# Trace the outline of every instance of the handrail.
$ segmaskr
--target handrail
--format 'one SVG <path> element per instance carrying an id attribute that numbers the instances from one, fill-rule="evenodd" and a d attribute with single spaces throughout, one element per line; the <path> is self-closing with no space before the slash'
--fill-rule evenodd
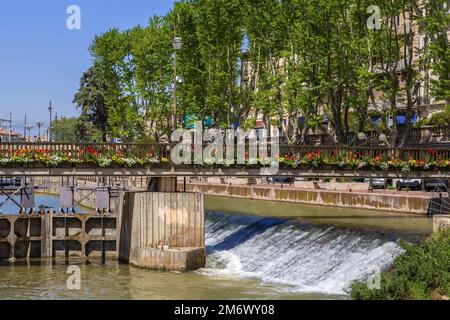
<path id="1" fill-rule="evenodd" d="M 137 157 L 141 157 L 149 155 L 170 158 L 170 151 L 173 144 L 161 143 L 157 144 L 133 143 L 125 143 L 121 144 L 109 143 L 66 143 L 32 142 L 23 143 L 19 142 L 0 142 L 0 155 L 25 150 L 33 151 L 44 150 L 47 152 L 57 152 L 71 156 L 76 156 L 79 152 L 84 151 L 91 147 L 99 155 L 110 152 L 115 153 L 126 153 Z M 416 160 L 426 160 L 439 158 L 444 159 L 450 159 L 450 148 L 446 147 L 438 147 L 434 148 L 424 147 L 410 147 L 398 148 L 378 146 L 369 147 L 367 146 L 334 146 L 292 145 L 282 144 L 280 147 L 280 155 L 290 154 L 294 154 L 302 156 L 312 152 L 331 153 L 345 152 L 350 153 L 357 153 L 374 157 L 384 155 L 405 160 L 412 158 Z M 270 138 L 268 145 L 270 149 Z M 248 150 L 248 143 L 246 147 Z"/>
<path id="2" fill-rule="evenodd" d="M 165 148 L 175 144 L 161 143 L 157 144 L 141 143 L 67 143 L 63 142 L 59 143 L 51 142 L 53 143 L 45 142 L 0 142 L 0 151 L 5 151 L 12 150 L 14 151 L 22 149 L 29 150 L 48 150 L 63 151 L 76 150 L 74 151 L 82 150 L 89 147 L 98 148 L 102 151 L 106 147 L 112 147 L 117 150 L 125 149 L 130 147 Z M 279 144 L 280 148 L 306 149 L 307 150 L 311 149 L 318 150 L 405 150 L 418 151 L 431 149 L 436 150 L 449 151 L 449 147 L 416 147 L 418 146 L 410 147 L 404 147 L 400 148 L 385 146 L 355 146 L 335 145 L 331 146 L 327 145 L 323 146 L 292 144 Z M 268 139 L 268 145 L 270 145 L 270 139 Z M 208 142 L 203 145 L 208 145 Z"/>
<path id="3" fill-rule="evenodd" d="M 450 142 L 450 126 L 423 126 L 425 127 L 411 128 L 410 132 L 409 143 L 412 144 L 441 143 Z M 313 134 L 306 134 L 304 138 L 305 144 L 318 144 L 322 145 L 326 144 L 330 145 L 334 145 L 335 143 L 330 135 L 325 133 L 317 133 Z M 375 131 L 371 130 L 363 132 L 366 134 L 366 139 L 363 141 L 356 139 L 356 143 L 379 143 L 379 133 Z M 357 133 L 351 131 L 348 135 L 347 140 L 350 141 L 356 137 Z M 398 133 L 397 143 L 403 137 L 404 131 L 401 127 Z M 389 132 L 383 131 L 383 132 L 389 140 L 390 138 Z"/>

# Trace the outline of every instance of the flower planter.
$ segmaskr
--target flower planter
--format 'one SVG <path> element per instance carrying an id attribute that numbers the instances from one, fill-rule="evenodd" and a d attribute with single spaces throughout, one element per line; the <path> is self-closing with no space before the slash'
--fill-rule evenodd
<path id="1" fill-rule="evenodd" d="M 20 167 L 25 168 L 45 168 L 49 167 L 44 163 L 35 161 L 31 162 L 22 163 L 20 166 Z"/>
<path id="2" fill-rule="evenodd" d="M 159 168 L 172 168 L 172 167 L 177 170 L 192 170 L 197 168 L 197 166 L 193 164 L 187 164 L 175 165 L 171 166 L 170 163 L 163 163 L 165 164 L 159 163 L 161 164 L 154 164 L 150 167 Z"/>
<path id="3" fill-rule="evenodd" d="M 227 162 L 223 164 L 212 163 L 212 159 L 208 158 L 205 164 L 201 165 L 188 164 L 174 165 L 170 163 L 167 158 L 151 157 L 146 156 L 141 158 L 125 157 L 120 153 L 100 156 L 93 150 L 87 154 L 71 159 L 59 153 L 33 155 L 26 153 L 19 153 L 12 155 L 5 155 L 0 157 L 4 162 L 0 164 L 0 168 L 115 168 L 119 169 L 126 168 L 162 168 L 184 170 L 191 170 L 200 169 L 204 170 L 231 169 L 246 171 L 247 170 L 257 170 L 271 167 L 271 164 L 265 161 L 252 164 L 238 164 Z M 434 172 L 450 172 L 449 159 L 429 160 L 424 161 L 410 158 L 401 160 L 397 158 L 379 157 L 371 158 L 367 157 L 361 158 L 344 158 L 316 153 L 312 154 L 302 157 L 290 154 L 280 157 L 279 168 L 289 170 L 315 171 L 320 170 L 329 171 L 329 170 L 353 172 L 370 170 L 375 171 L 408 172 L 419 172 L 423 171 Z"/>
<path id="4" fill-rule="evenodd" d="M 127 166 L 127 168 L 134 169 L 147 169 L 148 167 L 148 165 L 146 164 L 142 164 L 138 163 L 130 166 Z"/>
<path id="5" fill-rule="evenodd" d="M 7 162 L 3 163 L 0 163 L 0 167 L 7 168 L 21 167 L 22 165 L 22 163 L 20 162 Z"/>
<path id="6" fill-rule="evenodd" d="M 45 167 L 54 168 L 73 168 L 73 164 L 69 162 L 63 162 L 61 163 L 60 163 L 56 165 L 44 164 Z"/>
<path id="7" fill-rule="evenodd" d="M 77 163 L 73 165 L 73 167 L 78 168 L 87 168 L 98 167 L 98 165 L 94 162 L 83 162 L 81 163 Z"/>
<path id="8" fill-rule="evenodd" d="M 305 171 L 303 170 L 309 170 L 313 167 L 311 165 L 302 163 L 300 163 L 293 166 L 289 166 L 289 169 L 294 169 L 301 170 Z"/>
<path id="9" fill-rule="evenodd" d="M 112 163 L 107 166 L 101 167 L 102 168 L 109 168 L 111 169 L 122 168 L 124 167 L 120 165 L 115 163 Z"/>

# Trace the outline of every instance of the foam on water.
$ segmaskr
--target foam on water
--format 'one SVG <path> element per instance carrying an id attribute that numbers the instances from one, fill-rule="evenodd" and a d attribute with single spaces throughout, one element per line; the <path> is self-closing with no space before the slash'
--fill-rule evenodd
<path id="1" fill-rule="evenodd" d="M 374 268 L 386 269 L 402 251 L 394 235 L 374 231 L 314 225 L 284 219 L 234 215 L 219 213 L 208 213 L 206 221 L 207 267 L 197 272 L 211 276 L 223 276 L 257 278 L 267 283 L 280 284 L 279 287 L 291 291 L 333 294 L 344 294 L 353 281 L 365 279 L 372 274 Z"/>

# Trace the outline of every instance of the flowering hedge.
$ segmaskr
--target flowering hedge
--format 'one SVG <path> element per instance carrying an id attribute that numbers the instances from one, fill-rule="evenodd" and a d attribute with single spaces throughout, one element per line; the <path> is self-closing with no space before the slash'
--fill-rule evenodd
<path id="1" fill-rule="evenodd" d="M 351 170 L 367 170 L 390 171 L 395 171 L 408 172 L 416 170 L 424 171 L 445 171 L 450 170 L 450 160 L 442 157 L 430 149 L 427 153 L 425 160 L 419 160 L 412 158 L 404 160 L 386 155 L 379 155 L 374 157 L 360 152 L 342 151 L 325 152 L 317 151 L 308 153 L 304 155 L 287 154 L 280 158 L 280 163 L 283 168 L 305 168 Z"/>
<path id="2" fill-rule="evenodd" d="M 73 155 L 58 151 L 50 152 L 45 149 L 22 149 L 15 151 L 10 150 L 6 153 L 0 155 L 0 167 L 14 167 L 18 166 L 23 167 L 72 167 L 95 166 L 103 168 L 112 167 L 147 167 L 153 165 L 157 165 L 170 164 L 168 159 L 155 156 L 150 152 L 140 157 L 128 154 L 124 151 L 120 152 L 107 151 L 100 153 L 92 147 L 88 147 L 84 150 L 81 150 Z"/>
<path id="3" fill-rule="evenodd" d="M 391 156 L 381 154 L 373 157 L 368 154 L 346 150 L 323 152 L 325 151 L 316 151 L 304 154 L 289 153 L 279 157 L 280 168 L 297 169 L 325 169 L 348 170 L 372 170 L 409 172 L 415 170 L 438 171 L 445 171 L 450 170 L 450 160 L 443 157 L 430 148 L 426 153 L 425 160 L 409 159 L 401 159 Z M 50 152 L 44 149 L 22 149 L 15 151 L 9 150 L 0 154 L 0 167 L 98 167 L 102 168 L 121 167 L 134 168 L 171 166 L 169 159 L 157 156 L 150 152 L 138 155 L 125 151 L 105 151 L 99 152 L 92 147 L 88 147 L 73 154 L 60 151 Z M 247 160 L 245 167 L 265 167 L 270 165 L 270 160 Z M 203 167 L 219 166 L 212 157 L 203 160 Z M 225 160 L 221 167 L 242 167 L 242 165 L 236 165 L 232 162 Z"/>

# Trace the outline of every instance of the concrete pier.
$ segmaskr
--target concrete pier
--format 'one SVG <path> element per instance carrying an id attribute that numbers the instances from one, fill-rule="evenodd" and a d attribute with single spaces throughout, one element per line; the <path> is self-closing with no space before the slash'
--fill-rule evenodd
<path id="1" fill-rule="evenodd" d="M 120 240 L 119 259 L 139 267 L 170 271 L 185 271 L 197 269 L 205 266 L 206 261 L 205 252 L 205 236 L 203 194 L 197 193 L 126 192 L 124 196 L 120 230 Z"/>

